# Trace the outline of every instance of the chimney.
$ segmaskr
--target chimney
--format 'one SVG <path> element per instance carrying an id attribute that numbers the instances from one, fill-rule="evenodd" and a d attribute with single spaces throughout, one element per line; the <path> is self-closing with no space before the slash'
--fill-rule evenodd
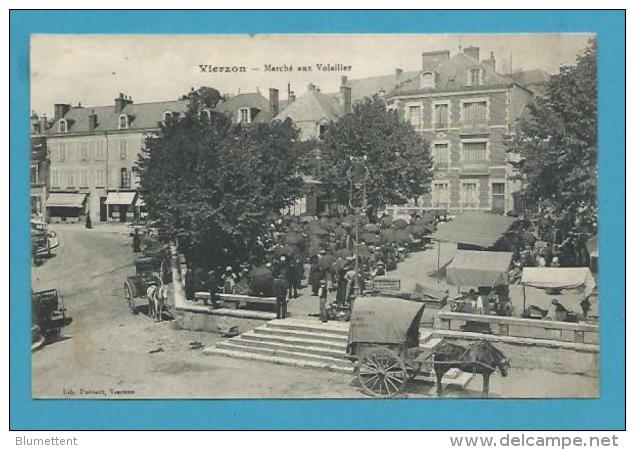
<path id="1" fill-rule="evenodd" d="M 479 52 L 479 47 L 472 46 L 468 46 L 463 49 L 464 54 L 465 54 L 478 61 L 480 61 Z"/>
<path id="2" fill-rule="evenodd" d="M 95 110 L 91 110 L 91 112 L 88 117 L 88 123 L 89 131 L 94 131 L 97 126 L 97 116 L 94 111 Z"/>
<path id="3" fill-rule="evenodd" d="M 430 71 L 435 69 L 439 65 L 449 59 L 450 50 L 441 50 L 443 51 L 422 52 L 422 71 Z"/>
<path id="4" fill-rule="evenodd" d="M 402 77 L 403 73 L 403 69 L 399 68 L 396 68 L 395 71 L 395 87 L 399 85 L 401 82 Z"/>
<path id="5" fill-rule="evenodd" d="M 115 103 L 115 112 L 117 113 L 121 113 L 126 105 L 134 103 L 133 102 L 131 97 L 126 97 L 123 93 L 119 93 L 118 97 L 114 99 Z"/>
<path id="6" fill-rule="evenodd" d="M 54 120 L 58 120 L 62 118 L 70 109 L 70 104 L 54 104 Z"/>
<path id="7" fill-rule="evenodd" d="M 189 102 L 188 106 L 190 110 L 198 112 L 201 108 L 200 101 L 200 97 L 198 91 L 193 88 L 195 87 L 191 87 L 191 89 L 187 96 Z"/>
<path id="8" fill-rule="evenodd" d="M 288 94 L 288 104 L 290 104 L 296 100 L 296 96 L 294 92 L 295 91 L 289 91 Z"/>
<path id="9" fill-rule="evenodd" d="M 342 114 L 347 114 L 351 112 L 352 106 L 352 94 L 351 96 L 352 91 L 351 87 L 342 85 L 340 88 L 340 94 L 339 98 L 341 110 L 342 110 Z"/>
<path id="10" fill-rule="evenodd" d="M 278 89 L 273 88 L 269 88 L 269 107 L 270 113 L 272 118 L 276 117 L 279 113 L 279 93 Z"/>
<path id="11" fill-rule="evenodd" d="M 40 127 L 41 133 L 45 133 L 48 127 L 48 120 L 46 116 L 46 114 L 45 114 L 39 118 L 40 123 Z"/>
<path id="12" fill-rule="evenodd" d="M 317 89 L 316 85 L 312 84 L 314 83 L 309 83 L 307 87 L 307 90 L 310 91 L 315 91 Z"/>
<path id="13" fill-rule="evenodd" d="M 487 65 L 493 69 L 495 72 L 496 68 L 496 62 L 493 51 L 491 51 L 490 56 L 489 58 L 482 61 L 484 63 L 483 64 Z"/>
<path id="14" fill-rule="evenodd" d="M 341 78 L 341 83 L 342 87 L 343 85 L 347 85 L 348 81 L 348 77 L 346 75 L 342 75 Z"/>

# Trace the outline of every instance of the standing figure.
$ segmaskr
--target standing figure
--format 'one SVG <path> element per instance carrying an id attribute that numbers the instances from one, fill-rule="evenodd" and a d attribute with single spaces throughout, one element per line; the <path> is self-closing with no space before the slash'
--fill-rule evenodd
<path id="1" fill-rule="evenodd" d="M 225 272 L 222 277 L 223 285 L 223 290 L 225 294 L 233 294 L 236 281 L 236 277 L 231 266 L 227 266 Z"/>
<path id="2" fill-rule="evenodd" d="M 312 288 L 312 295 L 317 296 L 320 288 L 322 279 L 323 279 L 322 270 L 318 262 L 318 257 L 314 257 L 312 260 L 309 273 L 309 282 Z"/>
<path id="3" fill-rule="evenodd" d="M 286 318 L 287 314 L 287 282 L 279 275 L 274 278 L 273 285 L 273 289 L 276 299 L 276 316 L 278 319 L 282 319 Z"/>
<path id="4" fill-rule="evenodd" d="M 346 274 L 349 269 L 348 265 L 341 265 L 337 272 L 337 281 L 336 302 L 338 305 L 342 305 L 346 302 L 347 292 L 347 283 Z"/>
<path id="5" fill-rule="evenodd" d="M 327 287 L 326 280 L 322 279 L 319 283 L 318 295 L 319 297 L 320 319 L 321 322 L 324 323 L 328 322 L 328 313 L 327 309 L 328 297 L 328 291 Z"/>
<path id="6" fill-rule="evenodd" d="M 591 308 L 591 304 L 587 296 L 580 302 L 580 306 L 582 310 L 584 323 L 588 321 L 588 313 Z"/>
<path id="7" fill-rule="evenodd" d="M 133 236 L 133 240 L 132 244 L 134 253 L 138 253 L 141 252 L 141 241 L 138 229 L 136 227 L 134 230 Z"/>

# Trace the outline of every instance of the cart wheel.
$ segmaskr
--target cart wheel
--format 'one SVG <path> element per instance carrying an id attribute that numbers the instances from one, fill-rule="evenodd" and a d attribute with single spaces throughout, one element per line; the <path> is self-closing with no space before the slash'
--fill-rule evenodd
<path id="1" fill-rule="evenodd" d="M 130 309 L 133 314 L 137 314 L 137 311 L 134 298 L 132 295 L 130 288 L 128 284 L 124 284 L 124 298 L 126 301 Z"/>
<path id="2" fill-rule="evenodd" d="M 379 348 L 378 349 L 369 351 L 363 355 L 359 362 L 357 370 L 357 378 L 364 392 L 368 395 L 380 397 L 392 397 L 398 394 L 403 388 L 407 381 L 407 370 L 402 360 L 396 353 L 389 349 Z"/>

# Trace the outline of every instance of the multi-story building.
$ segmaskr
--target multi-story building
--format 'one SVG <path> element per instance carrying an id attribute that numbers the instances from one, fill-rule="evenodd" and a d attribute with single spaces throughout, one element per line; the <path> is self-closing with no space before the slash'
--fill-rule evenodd
<path id="1" fill-rule="evenodd" d="M 468 47 L 451 57 L 449 50 L 422 53 L 422 68 L 416 75 L 400 82 L 396 88 L 386 96 L 387 108 L 395 110 L 402 114 L 429 143 L 434 162 L 434 176 L 431 186 L 431 193 L 420 200 L 423 208 L 440 208 L 455 212 L 467 210 L 488 210 L 503 213 L 514 208 L 511 192 L 518 188 L 510 179 L 511 171 L 504 143 L 505 136 L 512 132 L 516 122 L 533 95 L 530 90 L 512 79 L 497 72 L 494 56 L 481 60 L 478 47 Z"/>
<path id="2" fill-rule="evenodd" d="M 50 164 L 45 133 L 48 127 L 48 124 L 46 116 L 39 117 L 35 112 L 31 117 L 31 144 L 30 187 L 31 215 L 33 218 L 42 219 L 45 213 L 45 206 L 49 189 L 49 166 Z"/>
<path id="3" fill-rule="evenodd" d="M 190 100 L 182 100 L 136 104 L 127 96 L 120 94 L 111 105 L 92 107 L 72 106 L 68 104 L 56 104 L 53 122 L 45 132 L 50 161 L 50 191 L 47 202 L 47 219 L 51 221 L 81 221 L 89 214 L 93 222 L 130 221 L 139 215 L 141 200 L 137 193 L 139 181 L 134 167 L 147 137 L 157 135 L 163 122 L 186 112 Z"/>

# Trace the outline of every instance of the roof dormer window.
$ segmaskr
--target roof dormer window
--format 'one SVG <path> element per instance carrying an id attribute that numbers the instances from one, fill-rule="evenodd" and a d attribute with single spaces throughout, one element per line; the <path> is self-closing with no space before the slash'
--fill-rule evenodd
<path id="1" fill-rule="evenodd" d="M 435 88 L 435 73 L 433 72 L 423 72 L 421 76 L 421 87 L 424 88 Z"/>
<path id="2" fill-rule="evenodd" d="M 251 112 L 250 108 L 244 107 L 245 108 L 240 108 L 238 112 L 238 122 L 241 123 L 251 123 L 252 118 L 251 117 Z"/>
<path id="3" fill-rule="evenodd" d="M 204 121 L 211 122 L 211 111 L 207 109 L 202 109 L 199 113 L 199 120 Z"/>
<path id="4" fill-rule="evenodd" d="M 482 69 L 478 68 L 471 68 L 468 72 L 468 83 L 470 86 L 474 86 L 483 84 L 483 76 Z"/>
<path id="5" fill-rule="evenodd" d="M 119 117 L 118 128 L 121 129 L 125 129 L 129 128 L 129 119 L 127 115 L 125 114 L 121 114 Z"/>
<path id="6" fill-rule="evenodd" d="M 60 119 L 58 125 L 58 132 L 61 133 L 67 133 L 68 129 L 68 124 L 66 120 L 67 119 Z"/>
<path id="7" fill-rule="evenodd" d="M 163 114 L 163 121 L 164 123 L 168 121 L 169 120 L 173 119 L 173 113 L 170 111 L 165 111 Z"/>

